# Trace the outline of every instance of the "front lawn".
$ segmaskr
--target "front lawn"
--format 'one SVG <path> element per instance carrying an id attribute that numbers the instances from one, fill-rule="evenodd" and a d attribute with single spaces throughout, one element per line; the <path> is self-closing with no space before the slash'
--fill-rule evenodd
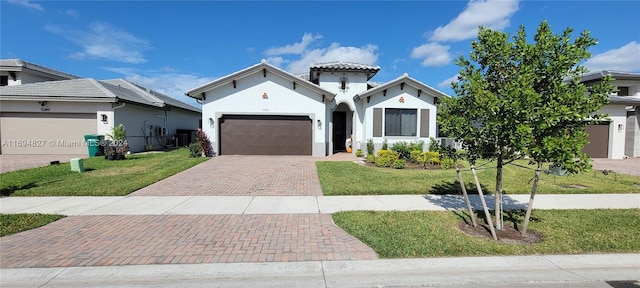
<path id="1" fill-rule="evenodd" d="M 43 226 L 60 219 L 65 217 L 61 215 L 39 214 L 0 214 L 0 237 L 13 234 Z"/>
<path id="2" fill-rule="evenodd" d="M 334 222 L 348 233 L 359 239 L 374 249 L 381 258 L 441 257 L 464 256 L 509 255 L 608 253 L 640 253 L 640 242 L 637 237 L 638 229 L 640 225 L 640 209 L 628 209 L 626 210 L 534 210 L 528 230 L 544 234 L 542 242 L 534 244 L 508 244 L 477 236 L 472 236 L 461 231 L 457 226 L 464 221 L 460 216 L 462 212 L 446 211 L 379 212 L 361 211 L 340 212 L 333 215 Z M 504 225 L 512 225 L 506 221 Z"/>
<path id="3" fill-rule="evenodd" d="M 88 158 L 83 160 L 86 171 L 82 173 L 71 171 L 69 163 L 16 171 L 0 174 L 0 193 L 4 196 L 116 196 L 125 195 L 192 167 L 209 159 L 210 158 L 189 158 L 189 152 L 186 148 L 170 152 L 127 155 L 126 160 L 108 161 L 101 157 Z"/>
<path id="4" fill-rule="evenodd" d="M 454 169 L 444 170 L 395 169 L 367 166 L 345 161 L 346 162 L 316 162 L 317 170 L 324 195 L 376 195 L 399 194 L 456 194 L 461 193 Z M 599 171 L 592 171 L 579 174 L 564 176 L 557 176 L 542 173 L 537 193 L 548 194 L 614 193 L 640 193 L 640 177 L 636 176 L 620 174 L 616 175 L 612 173 L 605 175 Z M 506 194 L 526 194 L 530 193 L 534 171 L 508 164 L 503 170 L 503 188 Z M 483 192 L 488 193 L 495 191 L 495 163 L 489 163 L 478 170 L 479 179 L 483 188 Z M 468 192 L 472 194 L 476 190 L 472 174 L 467 164 L 462 173 Z M 533 168 L 527 165 L 527 160 L 515 161 L 516 164 Z"/>

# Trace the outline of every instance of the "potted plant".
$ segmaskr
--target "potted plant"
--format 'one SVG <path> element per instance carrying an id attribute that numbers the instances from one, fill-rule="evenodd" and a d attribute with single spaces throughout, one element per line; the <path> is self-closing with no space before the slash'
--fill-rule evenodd
<path id="1" fill-rule="evenodd" d="M 107 134 L 111 139 L 109 150 L 112 150 L 111 154 L 114 154 L 114 160 L 121 160 L 125 158 L 125 154 L 128 149 L 126 138 L 126 131 L 123 124 L 118 125 L 113 127 L 111 134 Z"/>

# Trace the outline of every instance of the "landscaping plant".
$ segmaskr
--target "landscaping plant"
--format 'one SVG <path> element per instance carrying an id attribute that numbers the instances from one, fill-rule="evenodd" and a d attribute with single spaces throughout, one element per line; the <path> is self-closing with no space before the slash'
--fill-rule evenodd
<path id="1" fill-rule="evenodd" d="M 614 90 L 607 77 L 599 84 L 587 87 L 580 80 L 580 76 L 588 71 L 580 63 L 591 56 L 587 49 L 597 43 L 586 30 L 572 41 L 572 29 L 567 27 L 561 35 L 554 35 L 548 23 L 542 22 L 533 38 L 533 43 L 529 43 L 523 25 L 512 38 L 507 33 L 480 26 L 477 40 L 473 40 L 469 60 L 462 56 L 455 62 L 460 68 L 458 82 L 451 83 L 457 97 L 444 97 L 439 107 L 438 120 L 444 133 L 462 142 L 473 172 L 477 159 L 490 159 L 496 162 L 495 183 L 495 227 L 499 230 L 503 228 L 502 217 L 503 167 L 524 153 L 537 163 L 529 210 L 536 190 L 542 163 L 546 161 L 552 162 L 572 172 L 582 171 L 589 167 L 587 155 L 581 151 L 586 143 L 585 126 L 596 122 L 606 116 L 596 112 L 607 103 L 607 95 Z"/>

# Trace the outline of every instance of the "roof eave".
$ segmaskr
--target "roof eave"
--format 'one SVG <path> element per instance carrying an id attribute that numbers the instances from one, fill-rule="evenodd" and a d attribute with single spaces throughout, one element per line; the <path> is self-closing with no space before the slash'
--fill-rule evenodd
<path id="1" fill-rule="evenodd" d="M 282 70 L 265 62 L 260 63 L 249 67 L 229 75 L 200 86 L 186 92 L 185 95 L 195 99 L 203 100 L 202 94 L 215 89 L 257 73 L 262 69 L 268 69 L 268 71 L 305 87 L 332 100 L 337 95 L 316 85 L 311 82 Z"/>

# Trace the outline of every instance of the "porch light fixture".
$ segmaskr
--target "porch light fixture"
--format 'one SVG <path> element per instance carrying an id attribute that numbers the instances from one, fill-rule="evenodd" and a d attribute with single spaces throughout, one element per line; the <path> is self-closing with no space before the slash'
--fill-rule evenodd
<path id="1" fill-rule="evenodd" d="M 106 114 L 102 114 L 100 115 L 101 119 L 101 123 L 102 122 L 105 124 L 109 123 L 108 122 L 108 116 Z"/>
<path id="2" fill-rule="evenodd" d="M 624 129 L 624 125 L 622 124 L 618 124 L 617 129 L 618 129 L 618 133 L 622 133 Z"/>
<path id="3" fill-rule="evenodd" d="M 215 125 L 213 124 L 215 123 L 213 118 L 208 118 L 209 124 L 211 126 Z"/>
<path id="4" fill-rule="evenodd" d="M 319 119 L 318 118 L 317 123 L 318 129 L 322 129 L 322 121 Z"/>

